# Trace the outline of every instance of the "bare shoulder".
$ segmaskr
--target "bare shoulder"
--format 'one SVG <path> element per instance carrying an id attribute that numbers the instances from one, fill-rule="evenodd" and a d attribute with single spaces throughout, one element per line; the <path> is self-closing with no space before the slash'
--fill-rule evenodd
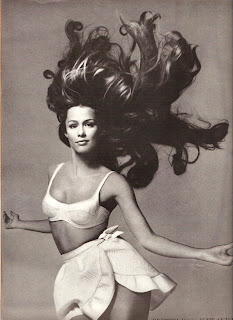
<path id="1" fill-rule="evenodd" d="M 122 175 L 116 172 L 112 173 L 114 174 L 110 174 L 108 187 L 113 196 L 117 196 L 123 193 L 133 193 L 133 189 L 128 182 L 126 178 Z"/>
<path id="2" fill-rule="evenodd" d="M 49 166 L 48 171 L 48 176 L 49 182 L 54 172 L 59 165 L 58 162 L 57 164 L 53 164 Z"/>

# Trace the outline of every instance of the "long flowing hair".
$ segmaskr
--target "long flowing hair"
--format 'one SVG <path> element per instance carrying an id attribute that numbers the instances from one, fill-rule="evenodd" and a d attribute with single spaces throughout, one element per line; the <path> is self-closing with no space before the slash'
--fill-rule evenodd
<path id="1" fill-rule="evenodd" d="M 48 79 L 52 79 L 52 83 L 48 89 L 47 102 L 49 109 L 55 112 L 60 123 L 59 128 L 59 136 L 62 142 L 69 146 L 68 140 L 65 136 L 65 122 L 68 109 L 73 106 L 83 105 L 93 108 L 97 114 L 104 138 L 99 151 L 100 160 L 106 167 L 120 172 L 124 169 L 128 168 L 126 176 L 131 185 L 136 188 L 145 187 L 150 183 L 159 165 L 158 156 L 154 144 L 164 145 L 173 147 L 174 151 L 170 162 L 176 175 L 180 175 L 186 171 L 187 164 L 196 162 L 200 153 L 200 147 L 212 150 L 219 147 L 219 143 L 223 140 L 228 130 L 228 122 L 224 120 L 212 126 L 209 122 L 198 117 L 192 122 L 193 116 L 186 113 L 173 112 L 172 104 L 178 99 L 185 89 L 191 85 L 201 68 L 200 62 L 196 54 L 196 47 L 189 44 L 178 31 L 173 31 L 161 35 L 159 28 L 160 15 L 149 12 L 142 12 L 139 21 L 126 22 L 121 18 L 122 25 L 119 32 L 124 36 L 129 35 L 133 42 L 127 52 L 118 44 L 111 41 L 108 29 L 102 26 L 93 29 L 85 37 L 85 30 L 81 22 L 70 20 L 66 23 L 65 29 L 69 42 L 69 47 L 60 61 L 55 73 L 49 70 L 44 70 L 44 76 Z M 189 149 L 190 144 L 197 149 L 197 155 L 194 160 L 190 160 Z M 139 59 L 134 59 L 136 46 L 139 50 Z"/>

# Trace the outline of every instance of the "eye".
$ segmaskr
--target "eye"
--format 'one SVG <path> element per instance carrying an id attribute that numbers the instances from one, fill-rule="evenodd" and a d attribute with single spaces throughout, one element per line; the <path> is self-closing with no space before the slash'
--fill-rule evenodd
<path id="1" fill-rule="evenodd" d="M 77 125 L 75 124 L 70 124 L 69 127 L 70 128 L 72 129 L 77 127 Z"/>
<path id="2" fill-rule="evenodd" d="M 92 127 L 91 128 L 95 126 L 95 123 L 93 122 L 90 122 L 86 123 L 87 128 L 88 127 Z"/>

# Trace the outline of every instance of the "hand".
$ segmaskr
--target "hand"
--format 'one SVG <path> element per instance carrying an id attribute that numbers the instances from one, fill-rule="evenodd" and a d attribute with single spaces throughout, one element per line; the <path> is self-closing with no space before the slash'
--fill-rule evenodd
<path id="1" fill-rule="evenodd" d="M 17 214 L 12 211 L 10 211 L 10 214 L 7 214 L 4 210 L 3 215 L 3 219 L 5 224 L 5 228 L 8 229 L 13 229 L 18 227 L 20 219 L 18 214 Z"/>
<path id="2" fill-rule="evenodd" d="M 203 250 L 202 260 L 213 263 L 219 264 L 225 266 L 229 266 L 233 264 L 233 256 L 229 254 L 228 255 L 228 250 L 232 249 L 233 247 L 233 243 L 229 243 L 231 244 L 222 245 L 206 249 Z"/>

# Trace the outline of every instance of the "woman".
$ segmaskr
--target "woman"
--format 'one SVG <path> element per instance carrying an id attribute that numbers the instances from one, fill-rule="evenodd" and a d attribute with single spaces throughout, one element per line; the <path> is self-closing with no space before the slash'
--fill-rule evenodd
<path id="1" fill-rule="evenodd" d="M 161 36 L 155 22 L 161 17 L 145 11 L 139 21 L 127 23 L 122 20 L 121 33 L 130 35 L 133 39 L 132 47 L 127 55 L 119 45 L 110 42 L 106 28 L 100 27 L 89 33 L 87 40 L 80 33 L 83 28 L 81 22 L 67 21 L 66 32 L 70 42 L 70 48 L 58 65 L 58 72 L 45 71 L 45 77 L 54 79 L 48 91 L 48 107 L 57 114 L 59 122 L 59 137 L 71 149 L 72 155 L 71 161 L 51 167 L 49 171 L 49 186 L 43 202 L 43 209 L 48 219 L 41 221 L 22 221 L 16 213 L 4 214 L 6 228 L 19 228 L 42 232 L 51 232 L 65 262 L 59 272 L 55 282 L 54 297 L 58 317 L 62 319 L 147 319 L 149 310 L 157 307 L 174 289 L 176 285 L 169 277 L 160 273 L 138 254 L 134 248 L 120 237 L 122 233 L 115 227 L 107 228 L 108 218 L 113 209 L 119 204 L 129 228 L 143 247 L 152 252 L 169 257 L 197 259 L 222 265 L 232 265 L 232 257 L 227 252 L 232 246 L 231 244 L 205 249 L 199 249 L 179 244 L 158 235 L 152 231 L 137 205 L 132 187 L 143 187 L 149 184 L 158 168 L 158 159 L 157 154 L 151 143 L 157 143 L 171 146 L 176 150 L 172 158 L 172 164 L 175 174 L 183 174 L 190 162 L 187 146 L 191 144 L 196 147 L 199 157 L 199 147 L 216 148 L 227 132 L 228 124 L 224 121 L 212 127 L 207 123 L 199 119 L 199 125 L 191 123 L 191 117 L 186 114 L 176 114 L 171 111 L 171 105 L 192 82 L 200 69 L 200 63 L 194 50 L 177 31 Z M 141 55 L 140 64 L 132 60 L 132 54 L 137 44 Z M 119 172 L 129 167 L 126 180 Z M 124 162 L 119 165 L 119 157 Z"/>

